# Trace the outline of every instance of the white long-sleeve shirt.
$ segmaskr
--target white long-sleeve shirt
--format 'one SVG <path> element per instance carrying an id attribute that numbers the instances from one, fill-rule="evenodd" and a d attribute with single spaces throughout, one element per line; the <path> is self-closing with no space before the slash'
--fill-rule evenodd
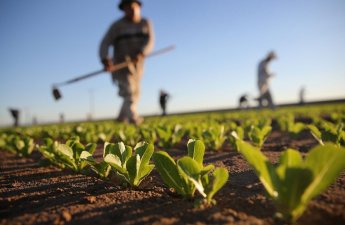
<path id="1" fill-rule="evenodd" d="M 153 47 L 154 41 L 154 34 L 151 22 L 143 17 L 140 22 L 136 23 L 129 20 L 124 17 L 113 23 L 108 30 L 102 40 L 100 46 L 99 51 L 99 55 L 101 60 L 112 59 L 114 64 L 120 63 L 125 61 L 127 57 L 134 58 L 140 53 L 147 55 L 151 52 Z M 126 76 L 130 73 L 135 73 L 139 80 L 143 73 L 144 65 L 143 60 L 141 60 L 137 62 L 130 68 L 135 68 L 135 70 L 128 68 L 121 69 L 112 73 L 114 81 L 119 79 L 126 80 Z M 109 54 L 110 47 L 113 47 L 113 55 Z"/>
<path id="2" fill-rule="evenodd" d="M 258 87 L 261 95 L 262 94 L 269 90 L 269 81 L 270 79 L 273 75 L 269 72 L 268 67 L 268 65 L 269 61 L 268 61 L 265 59 L 259 63 L 258 70 Z"/>

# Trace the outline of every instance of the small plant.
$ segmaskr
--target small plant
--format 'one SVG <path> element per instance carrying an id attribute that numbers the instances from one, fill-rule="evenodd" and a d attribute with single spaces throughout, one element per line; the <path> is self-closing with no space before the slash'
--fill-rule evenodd
<path id="1" fill-rule="evenodd" d="M 235 128 L 230 134 L 228 138 L 230 144 L 234 149 L 235 151 L 239 151 L 238 147 L 236 143 L 237 139 L 242 140 L 244 139 L 244 129 L 240 126 L 239 126 Z"/>
<path id="2" fill-rule="evenodd" d="M 205 146 L 201 141 L 190 139 L 187 145 L 188 147 L 188 156 L 183 157 L 176 162 L 171 158 L 167 152 L 161 151 L 154 153 L 153 157 L 156 167 L 164 182 L 167 186 L 174 189 L 179 194 L 187 198 L 193 198 L 196 189 L 205 200 L 208 205 L 216 202 L 212 198 L 218 190 L 225 184 L 228 179 L 228 171 L 224 168 L 216 168 L 211 176 L 210 172 L 214 169 L 213 163 L 204 167 L 203 164 L 203 159 L 205 150 Z"/>
<path id="3" fill-rule="evenodd" d="M 311 133 L 316 140 L 322 145 L 324 145 L 324 142 L 331 142 L 337 145 L 338 146 L 345 146 L 345 132 L 343 129 L 344 126 L 343 123 L 338 123 L 340 124 L 335 125 L 328 123 L 323 123 L 323 127 L 320 129 L 316 126 L 312 124 L 308 125 L 308 127 Z"/>
<path id="4" fill-rule="evenodd" d="M 19 155 L 20 156 L 29 156 L 32 152 L 33 151 L 35 146 L 34 141 L 33 139 L 27 136 L 23 136 L 16 134 L 5 135 L 4 137 L 2 145 L 3 148 L 11 152 Z"/>
<path id="5" fill-rule="evenodd" d="M 224 126 L 222 125 L 215 124 L 202 132 L 202 138 L 205 144 L 208 149 L 217 150 L 221 148 L 226 139 L 226 136 L 224 130 Z"/>
<path id="6" fill-rule="evenodd" d="M 266 139 L 269 133 L 271 132 L 272 128 L 270 125 L 266 125 L 262 127 L 252 125 L 251 128 L 248 133 L 248 136 L 251 141 L 255 146 L 260 147 L 262 146 Z"/>
<path id="7" fill-rule="evenodd" d="M 132 156 L 132 148 L 129 146 L 125 146 L 123 142 L 120 142 L 116 144 L 108 144 L 104 154 L 104 161 L 110 165 L 122 179 L 132 186 L 136 187 L 139 186 L 143 179 L 150 174 L 154 167 L 155 166 L 149 163 L 154 150 L 153 144 L 149 144 L 145 142 L 140 142 L 136 145 L 134 149 L 136 154 Z"/>
<path id="8" fill-rule="evenodd" d="M 299 152 L 293 149 L 289 149 L 282 153 L 279 162 L 276 166 L 270 163 L 269 161 L 260 151 L 244 141 L 237 140 L 239 151 L 253 168 L 265 188 L 268 195 L 273 201 L 277 209 L 277 216 L 286 220 L 294 222 L 300 217 L 306 208 L 310 200 L 318 195 L 334 182 L 341 172 L 345 167 L 345 149 L 341 149 L 331 144 L 326 144 L 323 146 L 318 146 L 310 150 L 305 160 L 303 160 Z"/>
<path id="9" fill-rule="evenodd" d="M 128 125 L 130 126 L 126 126 L 119 130 L 117 134 L 118 139 L 126 145 L 133 146 L 134 146 L 139 142 L 140 138 L 140 136 L 138 132 L 138 128 L 137 127 L 133 125 Z"/>
<path id="10" fill-rule="evenodd" d="M 287 132 L 288 132 L 289 136 L 293 138 L 296 138 L 302 131 L 306 129 L 306 125 L 304 123 L 300 122 L 295 122 L 295 118 L 293 114 L 287 114 L 287 115 L 279 117 L 277 120 L 281 130 Z"/>
<path id="11" fill-rule="evenodd" d="M 167 125 L 161 125 L 157 127 L 156 132 L 159 138 L 158 145 L 158 146 L 166 148 L 170 148 L 176 144 L 181 140 L 185 133 L 185 130 L 178 124 L 177 124 L 173 126 Z"/>
<path id="12" fill-rule="evenodd" d="M 79 142 L 79 137 L 75 137 L 68 140 L 65 144 L 61 144 L 49 138 L 45 138 L 45 145 L 41 146 L 38 148 L 45 158 L 47 158 L 50 162 L 63 168 L 69 168 L 77 172 L 81 172 L 87 165 L 87 163 L 79 158 L 83 151 L 87 151 L 92 155 L 96 148 L 96 144 L 92 143 L 85 146 Z"/>
<path id="13" fill-rule="evenodd" d="M 144 140 L 148 143 L 152 143 L 153 144 L 155 143 L 157 139 L 157 135 L 154 129 L 152 128 L 145 127 L 141 127 L 140 130 L 141 135 Z"/>
<path id="14" fill-rule="evenodd" d="M 100 162 L 96 162 L 91 153 L 87 151 L 83 151 L 80 156 L 80 160 L 81 160 L 87 163 L 95 173 L 99 175 L 102 179 L 106 179 L 108 177 L 111 170 L 111 166 L 107 163 L 104 160 Z M 103 157 L 104 158 L 111 150 L 109 149 L 113 146 L 107 142 L 104 144 Z"/>

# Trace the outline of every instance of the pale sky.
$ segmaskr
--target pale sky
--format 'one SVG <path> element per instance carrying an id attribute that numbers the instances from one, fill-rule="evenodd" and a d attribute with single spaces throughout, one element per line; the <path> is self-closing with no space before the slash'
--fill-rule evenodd
<path id="1" fill-rule="evenodd" d="M 345 98 L 345 0 L 291 0 L 287 1 L 265 0 L 246 0 L 242 1 L 224 0 L 212 1 L 208 0 L 176 0 L 172 1 L 152 0 L 143 0 L 142 16 L 149 18 L 153 23 L 156 37 L 155 50 L 174 44 L 177 48 L 172 52 L 147 60 L 142 85 L 142 94 L 138 109 L 141 115 L 160 114 L 158 102 L 159 89 L 164 89 L 172 95 L 168 107 L 168 112 L 176 112 L 230 108 L 237 106 L 239 96 L 247 92 L 252 98 L 258 95 L 257 84 L 257 63 L 272 49 L 278 54 L 278 60 L 272 62 L 270 69 L 276 76 L 271 82 L 271 90 L 276 104 L 298 101 L 298 92 L 303 85 L 306 89 L 306 100 Z M 20 123 L 31 123 L 34 116 L 39 123 L 59 121 L 59 113 L 64 113 L 66 120 L 83 120 L 91 110 L 94 118 L 115 118 L 123 101 L 117 94 L 118 88 L 112 84 L 109 74 L 105 74 L 60 88 L 64 98 L 57 102 L 53 98 L 51 92 L 51 84 L 64 81 L 102 68 L 98 55 L 100 40 L 112 22 L 120 18 L 123 13 L 117 9 L 118 1 L 112 0 L 32 0 L 28 1 L 10 0 L 1 0 L 0 5 L 0 126 L 13 124 L 7 108 L 19 108 L 22 112 Z"/>

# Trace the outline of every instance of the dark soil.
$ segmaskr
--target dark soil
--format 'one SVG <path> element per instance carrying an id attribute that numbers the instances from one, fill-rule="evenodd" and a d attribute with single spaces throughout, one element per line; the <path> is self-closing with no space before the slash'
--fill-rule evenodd
<path id="1" fill-rule="evenodd" d="M 216 194 L 217 206 L 202 208 L 194 208 L 194 201 L 184 199 L 165 187 L 155 169 L 151 174 L 141 185 L 138 189 L 124 187 L 114 178 L 109 181 L 103 181 L 92 174 L 86 175 L 79 174 L 52 166 L 40 166 L 41 154 L 35 151 L 29 158 L 21 158 L 8 152 L 0 151 L 0 224 L 127 224 L 249 224 L 253 225 L 276 224 L 285 224 L 273 218 L 275 210 L 271 201 L 265 196 L 263 187 L 256 176 L 241 155 L 233 151 L 229 145 L 224 145 L 222 151 L 214 152 L 207 152 L 205 156 L 205 163 L 213 163 L 217 165 L 226 167 L 231 174 L 227 184 Z M 316 224 L 345 224 L 345 172 L 322 194 L 311 202 L 302 217 L 298 220 L 297 224 L 305 225 Z M 287 134 L 273 132 L 267 140 L 263 148 L 263 152 L 272 162 L 276 162 L 282 150 L 289 148 L 297 149 L 304 153 L 317 144 L 315 140 L 307 133 L 303 134 L 297 139 L 292 139 Z M 178 157 L 186 153 L 185 142 L 168 152 Z M 98 147 L 97 156 L 102 157 L 102 146 Z"/>

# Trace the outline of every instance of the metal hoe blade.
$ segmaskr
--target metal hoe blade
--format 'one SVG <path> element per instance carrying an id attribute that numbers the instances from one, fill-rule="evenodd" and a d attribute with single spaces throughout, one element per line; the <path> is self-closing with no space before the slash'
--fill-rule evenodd
<path id="1" fill-rule="evenodd" d="M 52 93 L 54 97 L 55 100 L 59 100 L 62 96 L 59 90 L 55 87 L 53 87 Z"/>

